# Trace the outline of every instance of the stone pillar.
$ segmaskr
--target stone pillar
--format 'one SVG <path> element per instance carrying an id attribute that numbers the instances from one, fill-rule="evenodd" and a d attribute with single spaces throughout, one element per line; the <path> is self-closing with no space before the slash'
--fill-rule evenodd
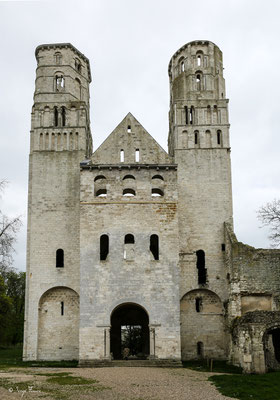
<path id="1" fill-rule="evenodd" d="M 149 358 L 152 359 L 156 358 L 156 353 L 155 336 L 155 328 L 150 326 L 149 328 L 150 338 L 150 354 Z"/>
<path id="2" fill-rule="evenodd" d="M 109 326 L 104 328 L 104 358 L 107 359 L 111 359 L 110 348 L 110 329 L 111 327 Z"/>

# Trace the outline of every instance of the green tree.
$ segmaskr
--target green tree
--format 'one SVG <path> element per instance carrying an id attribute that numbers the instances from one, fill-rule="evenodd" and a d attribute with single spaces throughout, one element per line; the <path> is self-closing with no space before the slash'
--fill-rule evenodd
<path id="1" fill-rule="evenodd" d="M 14 344 L 21 343 L 23 340 L 24 309 L 25 289 L 25 272 L 21 272 L 9 271 L 6 278 L 6 295 L 10 298 L 11 302 L 11 306 L 10 311 L 8 315 L 9 321 L 9 326 L 7 330 L 7 336 L 8 342 Z"/>
<path id="2" fill-rule="evenodd" d="M 2 343 L 6 341 L 6 336 L 7 330 L 9 326 L 9 314 L 11 310 L 12 302 L 6 292 L 6 286 L 3 278 L 0 274 L 0 343 Z"/>

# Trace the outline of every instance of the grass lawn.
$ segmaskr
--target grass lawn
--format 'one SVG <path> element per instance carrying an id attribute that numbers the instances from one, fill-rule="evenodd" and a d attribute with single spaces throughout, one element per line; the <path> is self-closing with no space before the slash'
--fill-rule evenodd
<path id="1" fill-rule="evenodd" d="M 50 367 L 73 368 L 78 366 L 78 360 L 64 361 L 32 361 L 22 362 L 22 346 L 15 346 L 13 347 L 0 347 L 0 369 L 5 369 L 13 367 Z"/>
<path id="2" fill-rule="evenodd" d="M 242 400 L 280 400 L 280 372 L 272 372 L 267 374 L 259 375 L 215 375 L 209 378 L 210 381 L 214 383 L 219 391 L 224 395 L 230 397 L 236 398 Z"/>

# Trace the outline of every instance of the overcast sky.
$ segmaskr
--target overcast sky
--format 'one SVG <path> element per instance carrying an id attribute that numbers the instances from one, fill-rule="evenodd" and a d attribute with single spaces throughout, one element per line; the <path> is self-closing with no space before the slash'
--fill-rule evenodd
<path id="1" fill-rule="evenodd" d="M 0 72 L 0 110 L 1 126 L 0 157 L 0 177 L 10 182 L 0 203 L 1 210 L 11 216 L 22 215 L 24 224 L 18 236 L 15 258 L 15 267 L 25 270 L 26 225 L 30 115 L 33 99 L 36 62 L 34 52 L 37 44 L 70 42 L 89 58 L 93 77 L 91 88 L 91 126 L 95 150 L 122 119 L 130 111 L 157 141 L 167 150 L 169 87 L 167 69 L 170 58 L 181 46 L 190 41 L 200 39 L 213 41 L 223 52 L 226 84 L 231 128 L 233 195 L 235 231 L 239 240 L 256 247 L 269 247 L 266 229 L 261 229 L 255 213 L 262 204 L 280 197 L 279 168 L 279 156 L 280 136 L 278 119 L 280 115 L 278 70 L 280 63 L 279 41 L 280 37 L 280 0 L 191 0 L 111 0 L 71 1 L 0 1 L 0 47 L 1 53 Z"/>

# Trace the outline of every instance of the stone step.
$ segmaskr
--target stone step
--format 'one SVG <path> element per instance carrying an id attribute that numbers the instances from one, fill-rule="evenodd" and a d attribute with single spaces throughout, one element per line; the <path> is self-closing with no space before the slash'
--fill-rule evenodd
<path id="1" fill-rule="evenodd" d="M 166 359 L 153 359 L 149 360 L 111 360 L 80 360 L 78 367 L 156 367 L 175 368 L 182 367 L 182 362 L 178 360 Z"/>

